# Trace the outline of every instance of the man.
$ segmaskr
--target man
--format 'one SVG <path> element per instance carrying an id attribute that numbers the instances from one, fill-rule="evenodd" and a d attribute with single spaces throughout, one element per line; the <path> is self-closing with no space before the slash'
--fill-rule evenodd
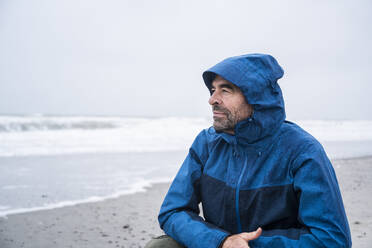
<path id="1" fill-rule="evenodd" d="M 196 138 L 189 151 L 188 155 L 173 182 L 165 198 L 158 217 L 161 228 L 169 235 L 152 241 L 147 247 L 179 247 L 184 246 L 193 248 L 212 247 L 234 248 L 261 247 L 351 247 L 350 232 L 334 170 L 321 145 L 316 139 L 295 124 L 285 120 L 284 100 L 277 80 L 283 76 L 283 70 L 272 56 L 263 54 L 250 54 L 241 56 L 228 58 L 203 73 L 203 79 L 211 94 L 209 101 L 213 111 L 213 127 L 202 131 Z M 199 216 L 199 202 L 202 206 L 204 219 Z"/>

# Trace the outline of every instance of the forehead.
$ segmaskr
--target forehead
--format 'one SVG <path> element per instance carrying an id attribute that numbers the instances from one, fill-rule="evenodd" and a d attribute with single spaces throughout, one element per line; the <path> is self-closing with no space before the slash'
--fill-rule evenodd
<path id="1" fill-rule="evenodd" d="M 221 77 L 222 76 L 216 75 L 215 79 L 213 81 L 211 87 L 212 85 L 212 88 L 224 87 L 228 87 L 233 89 L 240 90 L 237 86 Z"/>

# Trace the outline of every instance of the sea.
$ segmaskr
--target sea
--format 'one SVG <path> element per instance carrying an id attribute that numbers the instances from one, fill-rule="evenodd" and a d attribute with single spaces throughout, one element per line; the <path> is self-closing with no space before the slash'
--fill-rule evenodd
<path id="1" fill-rule="evenodd" d="M 51 116 L 39 115 L 23 116 L 0 116 L 0 218 L 8 215 L 69 206 L 81 203 L 98 201 L 143 191 L 154 183 L 169 182 L 174 178 L 188 151 L 195 137 L 202 129 L 210 127 L 212 122 L 211 118 L 151 117 L 134 117 L 66 116 Z M 299 120 L 294 121 L 320 141 L 331 159 L 338 159 L 367 156 L 372 156 L 372 120 Z"/>

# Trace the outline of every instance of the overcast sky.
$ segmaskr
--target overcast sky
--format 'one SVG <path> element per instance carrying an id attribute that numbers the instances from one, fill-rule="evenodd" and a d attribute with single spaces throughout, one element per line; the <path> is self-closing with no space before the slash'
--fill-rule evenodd
<path id="1" fill-rule="evenodd" d="M 203 71 L 226 57 L 254 52 L 271 53 L 283 67 L 285 74 L 279 82 L 283 91 L 288 119 L 372 119 L 372 46 L 372 1 L 323 1 L 319 0 L 311 1 L 258 1 L 236 0 L 225 1 L 127 0 L 39 0 L 0 0 L 0 114 L 33 114 L 37 113 L 65 115 L 181 116 L 210 116 L 210 108 L 207 102 L 209 96 L 201 77 Z"/>

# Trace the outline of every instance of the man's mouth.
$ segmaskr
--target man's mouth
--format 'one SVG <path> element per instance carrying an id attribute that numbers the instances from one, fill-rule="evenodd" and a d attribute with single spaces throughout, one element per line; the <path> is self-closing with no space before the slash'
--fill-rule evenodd
<path id="1" fill-rule="evenodd" d="M 219 106 L 213 106 L 212 110 L 213 114 L 213 118 L 224 118 L 228 115 L 228 111 Z"/>
<path id="2" fill-rule="evenodd" d="M 226 115 L 226 113 L 219 111 L 213 111 L 213 117 L 225 117 Z"/>

